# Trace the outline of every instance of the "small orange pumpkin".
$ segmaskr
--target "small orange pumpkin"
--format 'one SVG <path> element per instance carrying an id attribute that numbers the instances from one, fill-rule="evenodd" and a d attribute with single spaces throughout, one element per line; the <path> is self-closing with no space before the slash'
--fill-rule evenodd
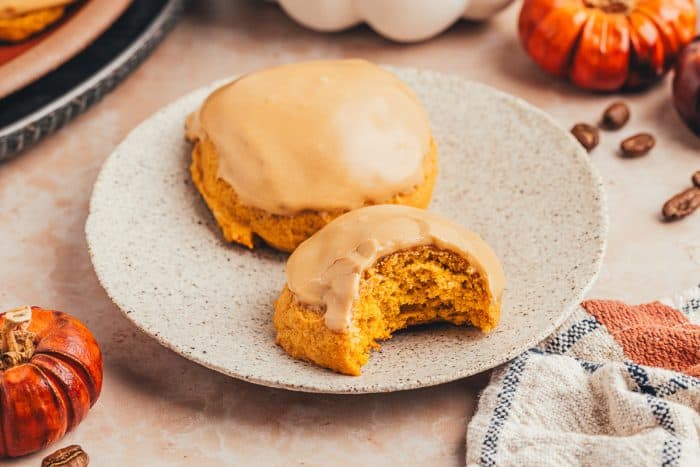
<path id="1" fill-rule="evenodd" d="M 36 451 L 60 439 L 83 419 L 100 394 L 103 374 L 101 353 L 96 341 L 88 329 L 75 318 L 58 311 L 45 310 L 37 307 L 24 307 L 6 312 L 0 316 L 0 457 L 16 457 Z"/>
<path id="2" fill-rule="evenodd" d="M 569 78 L 576 85 L 589 90 L 612 91 L 624 88 L 639 88 L 652 83 L 661 77 L 672 67 L 679 52 L 693 37 L 695 33 L 697 14 L 695 0 L 524 0 L 519 20 L 519 32 L 521 41 L 528 53 L 541 68 L 553 75 Z"/>

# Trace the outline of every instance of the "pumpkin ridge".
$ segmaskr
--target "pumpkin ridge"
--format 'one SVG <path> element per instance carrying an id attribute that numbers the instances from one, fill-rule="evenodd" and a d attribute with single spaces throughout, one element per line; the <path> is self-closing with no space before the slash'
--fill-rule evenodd
<path id="1" fill-rule="evenodd" d="M 674 33 L 677 41 L 680 43 L 678 53 L 681 51 L 686 44 L 693 40 L 696 32 L 696 27 L 693 27 L 692 32 L 686 36 L 683 32 L 685 28 L 681 27 L 684 18 L 686 19 L 695 26 L 697 22 L 697 11 L 694 5 L 690 5 L 690 9 L 687 4 L 685 7 L 679 5 L 674 2 L 673 5 L 677 11 L 677 16 L 674 21 L 669 21 L 669 26 Z"/>
<path id="2" fill-rule="evenodd" d="M 99 397 L 100 391 L 97 387 L 97 384 L 92 377 L 89 371 L 86 369 L 84 364 L 73 357 L 54 350 L 42 351 L 36 354 L 55 358 L 76 371 L 88 390 L 88 393 L 90 397 L 90 407 L 92 407 Z"/>
<path id="3" fill-rule="evenodd" d="M 579 28 L 575 39 L 568 53 L 566 64 L 564 70 L 565 75 L 569 74 L 574 62 L 576 54 L 579 48 L 583 35 L 586 25 L 590 22 L 593 15 L 589 12 L 585 21 L 582 22 Z"/>
<path id="4" fill-rule="evenodd" d="M 547 4 L 550 8 L 547 14 L 539 15 L 541 8 L 538 8 L 537 3 L 538 0 L 524 0 L 517 24 L 518 32 L 521 42 L 527 50 L 529 40 L 533 35 L 538 26 L 542 23 L 544 19 L 551 10 L 566 7 L 563 5 L 555 6 L 555 2 L 551 0 Z"/>
<path id="5" fill-rule="evenodd" d="M 582 53 L 581 51 L 583 39 L 589 29 L 595 26 L 594 22 L 596 18 L 595 10 L 586 6 L 587 9 L 591 10 L 588 19 L 582 27 L 576 43 L 576 47 L 572 47 L 571 52 L 571 62 L 569 67 L 565 71 L 570 81 L 576 83 L 575 74 L 577 67 L 577 62 L 578 56 Z"/>
<path id="6" fill-rule="evenodd" d="M 45 447 L 63 437 L 68 430 L 68 418 L 67 420 L 68 406 L 65 400 L 58 392 L 52 381 L 43 370 L 41 367 L 31 362 L 26 363 L 30 367 L 34 368 L 37 372 L 44 380 L 51 391 L 55 404 L 57 410 L 63 409 L 65 428 L 62 433 L 55 432 L 53 433 L 47 430 L 46 435 L 41 447 Z M 52 435 L 57 435 L 55 439 L 52 439 Z"/>
<path id="7" fill-rule="evenodd" d="M 559 17 L 573 16 L 577 14 L 577 10 L 573 9 L 570 5 L 564 5 L 551 9 L 541 20 L 538 25 L 533 28 L 526 43 L 526 48 L 533 57 L 535 52 L 531 49 L 537 49 L 536 44 L 543 34 L 548 40 L 552 38 L 546 32 L 545 26 L 548 26 L 550 22 L 556 26 L 558 21 L 553 21 Z M 585 19 L 578 24 L 575 37 L 568 48 L 565 59 L 561 63 L 559 67 L 561 71 L 557 73 L 549 69 L 548 65 L 540 64 L 544 69 L 550 73 L 557 76 L 566 76 L 580 42 L 583 30 L 590 19 L 592 15 L 588 10 L 579 10 L 578 13 L 585 15 Z M 535 60 L 539 62 L 543 59 L 541 57 Z M 548 55 L 551 55 L 551 50 L 548 50 Z"/>
<path id="8" fill-rule="evenodd" d="M 610 91 L 621 88 L 626 82 L 629 72 L 629 55 L 630 45 L 628 24 L 623 14 L 607 14 L 598 10 L 593 13 L 583 32 L 582 44 L 577 52 L 570 76 L 571 81 L 583 87 L 589 85 L 594 89 L 601 91 Z"/>
<path id="9" fill-rule="evenodd" d="M 674 6 L 680 10 L 689 9 L 694 6 L 694 0 L 666 0 L 666 2 Z M 643 6 L 648 6 L 649 0 L 639 0 Z"/>
<path id="10" fill-rule="evenodd" d="M 640 63 L 640 58 L 638 49 L 640 46 L 638 34 L 631 20 L 631 16 L 627 14 L 626 21 L 629 33 L 629 43 L 628 66 L 628 75 L 626 80 L 628 84 L 630 82 L 630 78 L 638 67 L 634 67 L 635 63 Z"/>
<path id="11" fill-rule="evenodd" d="M 45 368 L 39 365 L 38 362 L 32 362 L 31 364 L 38 368 L 47 380 L 54 391 L 62 400 L 66 409 L 66 432 L 70 430 L 75 426 L 76 418 L 76 414 L 73 408 L 73 405 L 70 400 L 69 389 L 66 384 L 62 382 L 61 378 L 48 368 Z M 76 372 L 83 383 L 85 384 L 83 376 L 76 369 Z M 55 357 L 43 354 L 38 355 L 50 358 L 55 358 Z M 67 365 L 67 363 L 62 361 L 63 363 Z"/>
<path id="12" fill-rule="evenodd" d="M 679 39 L 677 36 L 677 31 L 655 12 L 647 7 L 647 6 L 643 4 L 638 6 L 636 11 L 649 19 L 655 26 L 659 33 L 659 37 L 662 41 L 665 53 L 665 68 L 668 68 L 670 62 L 671 64 L 679 51 Z"/>
<path id="13" fill-rule="evenodd" d="M 632 88 L 642 87 L 647 83 L 655 81 L 655 77 L 663 75 L 664 69 L 664 63 L 659 64 L 653 52 L 644 57 L 640 52 L 649 44 L 644 39 L 636 25 L 633 21 L 633 14 L 646 19 L 653 27 L 660 39 L 659 43 L 662 50 L 662 56 L 666 56 L 666 45 L 662 37 L 662 32 L 651 18 L 639 9 L 635 9 L 633 13 L 627 16 L 626 20 L 628 24 L 629 32 L 630 50 L 628 64 L 628 75 L 627 84 Z M 647 68 L 650 75 L 648 76 L 644 74 Z"/>

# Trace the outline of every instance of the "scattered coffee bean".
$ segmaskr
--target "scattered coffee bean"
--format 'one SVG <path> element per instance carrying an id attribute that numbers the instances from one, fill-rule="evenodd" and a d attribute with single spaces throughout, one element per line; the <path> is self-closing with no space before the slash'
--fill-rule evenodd
<path id="1" fill-rule="evenodd" d="M 630 111 L 627 105 L 624 102 L 618 101 L 613 103 L 605 109 L 601 119 L 600 126 L 607 130 L 617 130 L 623 127 L 628 121 L 630 117 Z"/>
<path id="2" fill-rule="evenodd" d="M 623 156 L 633 158 L 642 156 L 648 153 L 655 145 L 655 139 L 650 133 L 640 133 L 625 139 L 621 142 L 620 147 Z"/>
<path id="3" fill-rule="evenodd" d="M 700 188 L 700 170 L 699 170 L 695 172 L 692 177 L 692 181 L 693 185 Z"/>
<path id="4" fill-rule="evenodd" d="M 89 465 L 89 456 L 82 449 L 79 445 L 71 445 L 64 448 L 60 449 L 49 455 L 42 460 L 41 467 L 85 467 Z"/>
<path id="5" fill-rule="evenodd" d="M 691 187 L 676 195 L 665 203 L 662 209 L 662 214 L 665 221 L 673 221 L 682 219 L 692 213 L 698 208 L 700 207 L 700 188 L 696 187 Z"/>
<path id="6" fill-rule="evenodd" d="M 585 123 L 578 123 L 571 128 L 571 132 L 585 149 L 589 152 L 599 144 L 599 130 L 595 127 Z"/>

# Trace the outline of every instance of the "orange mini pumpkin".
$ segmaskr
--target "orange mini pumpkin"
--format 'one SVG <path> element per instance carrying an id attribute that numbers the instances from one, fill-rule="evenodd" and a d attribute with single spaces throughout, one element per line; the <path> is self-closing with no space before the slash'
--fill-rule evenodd
<path id="1" fill-rule="evenodd" d="M 697 14 L 695 0 L 524 0 L 519 21 L 519 32 L 521 40 L 527 52 L 541 68 L 554 75 L 568 78 L 576 85 L 589 90 L 611 91 L 623 88 L 638 88 L 658 80 L 673 64 L 681 48 L 694 37 Z"/>
<path id="2" fill-rule="evenodd" d="M 0 314 L 0 457 L 16 457 L 36 451 L 60 439 L 83 419 L 100 394 L 103 374 L 101 353 L 96 341 L 88 329 L 76 319 L 64 313 L 33 307 L 23 307 Z"/>

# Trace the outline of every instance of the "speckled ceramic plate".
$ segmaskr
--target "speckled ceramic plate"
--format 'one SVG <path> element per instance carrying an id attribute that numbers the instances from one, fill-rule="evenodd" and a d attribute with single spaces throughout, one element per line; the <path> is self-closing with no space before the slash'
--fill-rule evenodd
<path id="1" fill-rule="evenodd" d="M 213 219 L 189 178 L 189 146 L 183 138 L 184 120 L 213 88 L 200 89 L 171 104 L 136 128 L 106 161 L 94 188 L 86 230 L 95 271 L 110 297 L 139 328 L 184 357 L 236 378 L 265 385 L 312 392 L 363 393 L 395 391 L 433 385 L 472 375 L 500 364 L 541 340 L 563 321 L 591 284 L 600 268 L 608 223 L 600 180 L 577 142 L 542 112 L 520 100 L 483 85 L 432 72 L 396 68 L 396 72 L 415 89 L 428 110 L 440 152 L 440 172 L 431 209 L 479 232 L 501 257 L 507 280 L 501 323 L 489 336 L 470 328 L 436 325 L 399 333 L 371 357 L 360 378 L 341 375 L 288 357 L 274 342 L 273 302 L 285 283 L 284 266 L 286 255 L 265 248 L 251 251 L 224 242 Z"/>

